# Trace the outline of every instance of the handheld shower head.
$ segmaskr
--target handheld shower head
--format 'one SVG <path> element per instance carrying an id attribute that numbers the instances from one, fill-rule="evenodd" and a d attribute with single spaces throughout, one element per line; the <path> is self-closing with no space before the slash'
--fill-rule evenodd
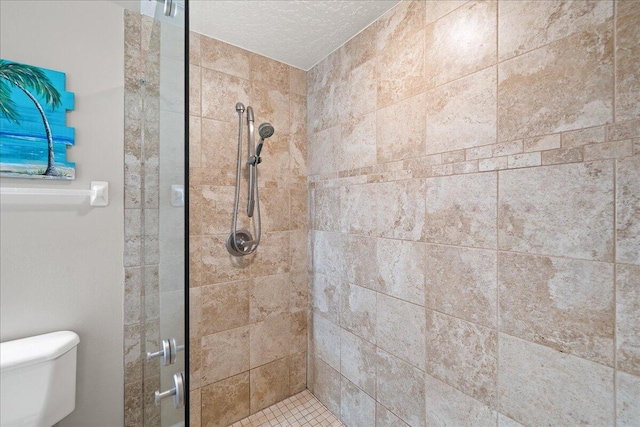
<path id="1" fill-rule="evenodd" d="M 263 140 L 272 136 L 274 132 L 274 127 L 269 123 L 262 123 L 259 127 L 258 131 L 260 136 Z"/>
<path id="2" fill-rule="evenodd" d="M 273 126 L 269 123 L 263 123 L 258 127 L 258 132 L 261 139 L 256 149 L 256 157 L 259 157 L 263 146 L 264 140 L 270 137 L 274 134 L 275 130 Z"/>

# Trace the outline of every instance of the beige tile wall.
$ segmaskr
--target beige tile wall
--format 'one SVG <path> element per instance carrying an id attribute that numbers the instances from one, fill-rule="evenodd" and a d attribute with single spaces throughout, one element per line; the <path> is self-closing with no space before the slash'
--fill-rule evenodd
<path id="1" fill-rule="evenodd" d="M 305 389 L 306 383 L 308 288 L 307 257 L 308 225 L 306 171 L 306 73 L 295 68 L 192 32 L 190 42 L 190 253 L 191 281 L 190 297 L 191 409 L 192 425 L 226 426 Z M 265 142 L 259 173 L 259 184 L 263 232 L 261 244 L 255 255 L 242 258 L 232 257 L 225 248 L 225 241 L 230 231 L 234 200 L 238 123 L 235 107 L 237 101 L 254 108 L 257 126 L 264 121 L 274 124 L 275 134 Z M 241 207 L 247 191 L 246 172 L 242 180 L 239 227 L 249 228 Z M 246 123 L 243 144 L 246 162 Z"/>
<path id="2" fill-rule="evenodd" d="M 392 426 L 640 425 L 640 125 L 640 2 L 629 0 L 605 1 L 405 1 L 308 72 L 308 159 L 312 269 L 309 386 L 317 397 L 351 427 Z"/>

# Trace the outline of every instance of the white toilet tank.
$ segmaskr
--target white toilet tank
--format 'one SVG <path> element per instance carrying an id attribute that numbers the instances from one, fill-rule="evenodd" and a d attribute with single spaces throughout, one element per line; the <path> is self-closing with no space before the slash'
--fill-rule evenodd
<path id="1" fill-rule="evenodd" d="M 60 331 L 41 335 L 0 343 L 0 427 L 7 427 L 51 427 L 75 409 L 76 367 L 77 346 L 79 342 L 79 335 L 70 331 Z"/>

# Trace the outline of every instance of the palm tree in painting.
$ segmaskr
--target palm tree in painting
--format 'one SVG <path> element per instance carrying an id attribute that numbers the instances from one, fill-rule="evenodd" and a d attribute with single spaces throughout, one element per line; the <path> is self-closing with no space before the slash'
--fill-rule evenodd
<path id="1" fill-rule="evenodd" d="M 46 103 L 54 109 L 58 107 L 61 103 L 60 94 L 53 84 L 43 71 L 37 67 L 0 60 L 0 112 L 10 120 L 19 125 L 19 115 L 14 102 L 10 97 L 10 89 L 6 82 L 16 87 L 26 94 L 33 102 L 41 116 L 45 129 L 46 136 L 48 144 L 48 156 L 47 167 L 43 175 L 48 176 L 60 176 L 60 173 L 56 170 L 54 162 L 54 151 L 52 133 L 44 111 L 40 103 L 31 92 L 31 91 L 45 100 Z"/>

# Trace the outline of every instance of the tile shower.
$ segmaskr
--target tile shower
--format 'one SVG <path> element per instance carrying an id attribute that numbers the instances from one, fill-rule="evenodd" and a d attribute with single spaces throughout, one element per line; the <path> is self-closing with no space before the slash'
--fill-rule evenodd
<path id="1" fill-rule="evenodd" d="M 191 409 L 192 425 L 226 426 L 304 390 L 306 386 L 308 287 L 307 259 L 308 225 L 306 167 L 306 73 L 289 66 L 192 32 L 190 42 L 190 246 L 191 286 L 190 293 Z M 225 242 L 230 232 L 234 197 L 238 120 L 235 106 L 237 102 L 253 106 L 256 123 L 271 122 L 275 128 L 275 134 L 265 142 L 259 173 L 263 236 L 256 255 L 237 258 L 227 252 Z M 246 176 L 241 193 L 246 203 Z M 249 228 L 247 224 L 239 223 L 238 228 Z"/>
<path id="2" fill-rule="evenodd" d="M 573 425 L 637 425 L 640 421 L 640 137 L 640 3 L 627 1 L 569 2 L 475 2 L 403 2 L 308 72 L 308 171 L 311 227 L 312 265 L 309 389 L 348 426 Z"/>
<path id="3" fill-rule="evenodd" d="M 640 1 L 611 0 L 574 2 L 404 1 L 307 72 L 194 33 L 191 37 L 190 113 L 191 425 L 227 426 L 307 388 L 347 426 L 536 425 L 638 425 L 640 421 L 640 130 Z M 271 121 L 277 132 L 266 144 L 261 169 L 264 241 L 254 259 L 234 259 L 223 246 L 232 220 L 237 102 L 254 105 L 258 121 Z"/>

